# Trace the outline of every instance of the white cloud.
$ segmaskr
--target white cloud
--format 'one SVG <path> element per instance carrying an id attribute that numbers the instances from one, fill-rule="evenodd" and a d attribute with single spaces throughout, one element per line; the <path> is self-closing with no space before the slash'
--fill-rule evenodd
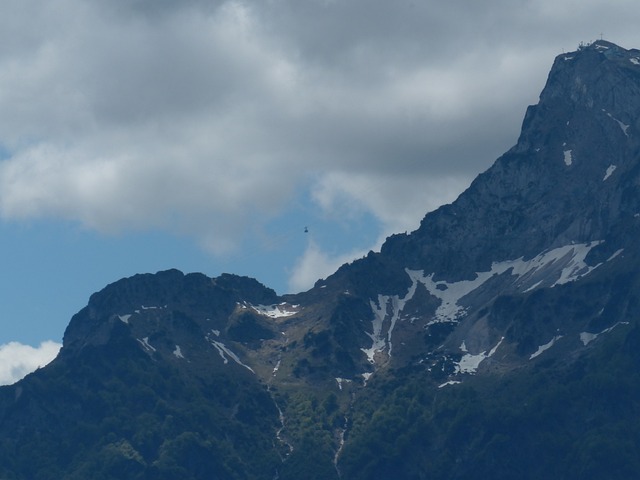
<path id="1" fill-rule="evenodd" d="M 311 2 L 235 0 L 170 2 L 61 0 L 49 5 L 26 0 L 0 4 L 0 153 L 0 214 L 4 219 L 63 218 L 103 232 L 158 229 L 192 237 L 212 251 L 223 253 L 240 244 L 248 225 L 279 215 L 293 203 L 301 185 L 308 185 L 325 213 L 339 203 L 352 203 L 381 220 L 384 230 L 410 228 L 426 211 L 452 199 L 478 173 L 515 142 L 527 103 L 535 103 L 554 55 L 587 39 L 584 32 L 615 31 L 620 42 L 637 41 L 638 13 L 625 1 L 579 3 L 567 0 L 530 3 L 496 0 L 481 5 L 476 2 Z"/>
<path id="2" fill-rule="evenodd" d="M 325 278 L 332 274 L 342 265 L 364 256 L 370 250 L 362 250 L 334 256 L 330 255 L 323 251 L 315 242 L 310 240 L 304 253 L 297 261 L 289 276 L 289 287 L 290 291 L 295 292 L 305 291 L 311 288 L 318 279 Z"/>
<path id="3" fill-rule="evenodd" d="M 62 345 L 52 341 L 44 341 L 38 347 L 34 347 L 16 342 L 10 342 L 6 344 L 0 345 L 0 385 L 8 385 L 13 384 L 38 368 L 43 367 L 52 361 L 57 355 Z"/>
<path id="4" fill-rule="evenodd" d="M 326 215 L 347 218 L 351 215 L 357 215 L 359 210 L 373 212 L 383 227 L 382 235 L 387 236 L 393 233 L 415 230 L 426 213 L 445 203 L 451 202 L 472 180 L 461 176 L 457 177 L 431 178 L 427 175 L 417 175 L 412 178 L 408 176 L 378 176 L 371 174 L 353 174 L 337 171 L 328 173 L 318 180 L 312 193 L 315 202 L 322 208 Z"/>

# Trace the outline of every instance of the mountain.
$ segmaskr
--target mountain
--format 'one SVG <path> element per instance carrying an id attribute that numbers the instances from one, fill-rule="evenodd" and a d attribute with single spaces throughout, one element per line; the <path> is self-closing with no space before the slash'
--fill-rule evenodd
<path id="1" fill-rule="evenodd" d="M 119 280 L 94 295 L 69 323 L 58 358 L 14 385 L 0 388 L 0 477 L 11 479 L 395 479 L 634 478 L 640 470 L 640 217 L 640 53 L 601 40 L 556 58 L 537 105 L 528 107 L 518 141 L 452 203 L 426 215 L 416 232 L 389 237 L 379 252 L 345 265 L 305 293 L 281 296 L 252 279 L 226 274 L 215 278 L 173 270 Z"/>

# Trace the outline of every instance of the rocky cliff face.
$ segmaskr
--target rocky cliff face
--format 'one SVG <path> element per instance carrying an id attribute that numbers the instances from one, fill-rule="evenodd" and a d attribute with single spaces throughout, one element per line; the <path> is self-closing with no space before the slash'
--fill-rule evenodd
<path id="1" fill-rule="evenodd" d="M 518 143 L 481 174 L 455 202 L 426 215 L 417 231 L 390 237 L 379 252 L 345 266 L 307 292 L 281 297 L 252 279 L 228 275 L 215 278 L 172 271 L 120 280 L 92 296 L 87 306 L 71 319 L 58 360 L 16 385 L 0 389 L 0 420 L 6 433 L 28 439 L 19 445 L 7 437 L 0 443 L 0 459 L 18 451 L 3 472 L 13 478 L 49 478 L 23 473 L 19 455 L 59 429 L 68 443 L 85 435 L 87 447 L 78 453 L 60 445 L 54 456 L 68 458 L 55 474 L 96 475 L 106 463 L 123 478 L 208 478 L 214 470 L 222 478 L 363 478 L 482 478 L 490 473 L 501 478 L 539 478 L 561 470 L 563 478 L 584 478 L 584 471 L 566 469 L 568 464 L 600 446 L 600 426 L 627 420 L 606 410 L 599 369 L 619 370 L 637 364 L 640 252 L 636 239 L 640 233 L 640 52 L 600 41 L 556 58 L 538 104 L 527 109 Z M 640 409 L 631 392 L 640 391 L 640 380 L 627 376 L 623 383 L 613 381 L 614 398 L 632 412 Z M 544 450 L 546 434 L 567 440 L 554 448 L 570 460 L 560 460 Z M 570 422 L 555 422 L 562 403 L 576 407 Z M 126 393 L 131 386 L 147 407 L 133 407 Z M 630 458 L 610 455 L 593 468 L 605 468 L 611 458 L 633 466 Z M 582 425 L 578 416 L 589 409 L 585 402 L 597 409 Z M 503 453 L 520 442 L 527 454 L 514 449 L 508 462 Z M 530 438 L 516 433 L 522 423 L 530 426 Z M 544 411 L 533 421 L 529 403 Z M 542 385 L 550 392 L 546 397 L 534 392 Z M 589 447 L 575 439 L 589 437 Z M 498 391 L 506 403 L 492 399 Z M 507 405 L 511 416 L 500 416 Z"/>
<path id="2" fill-rule="evenodd" d="M 487 171 L 480 175 L 455 202 L 427 215 L 416 232 L 391 237 L 383 246 L 381 253 L 342 269 L 334 276 L 343 281 L 347 277 L 373 302 L 391 329 L 406 328 L 408 338 L 415 338 L 422 330 L 443 329 L 448 325 L 457 341 L 465 340 L 456 324 L 463 324 L 473 332 L 472 324 L 482 325 L 487 311 L 498 296 L 520 294 L 528 296 L 539 290 L 557 287 L 588 277 L 594 272 L 607 270 L 606 263 L 630 261 L 636 254 L 634 238 L 640 225 L 638 115 L 640 111 L 640 51 L 626 50 L 605 41 L 599 41 L 576 52 L 561 55 L 556 59 L 538 104 L 528 108 L 519 141 Z M 503 334 L 482 329 L 488 337 L 479 349 L 488 351 Z M 420 328 L 410 329 L 406 325 L 400 308 L 415 310 L 410 323 Z M 390 351 L 392 334 L 378 343 Z M 505 349 L 511 340 L 507 337 L 500 348 Z M 380 284 L 375 284 L 376 278 L 385 278 Z M 374 282 L 373 286 L 363 285 L 364 281 Z"/>
<path id="3" fill-rule="evenodd" d="M 604 239 L 615 225 L 637 213 L 638 154 L 640 145 L 638 138 L 640 99 L 638 89 L 640 84 L 639 51 L 624 49 L 604 41 L 598 41 L 582 50 L 557 56 L 538 104 L 528 108 L 517 144 L 505 154 L 486 172 L 480 175 L 458 200 L 425 217 L 419 230 L 410 235 L 392 238 L 382 251 L 396 257 L 403 250 L 409 253 L 405 261 L 417 267 L 434 268 L 441 273 L 476 270 L 492 261 L 534 256 L 547 248 Z M 450 256 L 461 259 L 452 267 L 441 263 Z"/>

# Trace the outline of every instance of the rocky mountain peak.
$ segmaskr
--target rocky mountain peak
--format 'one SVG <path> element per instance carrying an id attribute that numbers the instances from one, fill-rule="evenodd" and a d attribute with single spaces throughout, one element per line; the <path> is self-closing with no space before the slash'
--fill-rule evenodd
<path id="1" fill-rule="evenodd" d="M 575 140 L 601 140 L 601 135 L 592 130 L 584 132 L 584 122 L 598 122 L 606 135 L 616 141 L 629 139 L 634 131 L 638 132 L 638 112 L 640 108 L 640 51 L 635 49 L 627 50 L 612 43 L 600 40 L 586 46 L 581 46 L 577 51 L 563 54 L 556 57 L 541 95 L 539 104 L 528 109 L 523 125 L 522 135 L 518 142 L 518 150 L 522 151 L 540 146 L 533 145 L 532 140 L 539 142 L 548 140 L 557 141 L 563 136 L 574 136 Z M 545 121 L 554 120 L 546 130 L 538 130 L 531 124 L 537 116 L 543 116 Z M 575 137 L 579 131 L 582 137 Z"/>
<path id="2" fill-rule="evenodd" d="M 108 342 L 115 325 L 128 324 L 128 319 L 133 315 L 153 318 L 157 324 L 163 311 L 166 318 L 172 312 L 196 318 L 198 322 L 209 322 L 204 331 L 222 327 L 239 302 L 250 304 L 274 304 L 278 298 L 277 294 L 254 279 L 230 274 L 223 274 L 213 279 L 201 273 L 186 274 L 174 269 L 151 274 L 139 274 L 113 283 L 91 296 L 88 305 L 72 318 L 65 332 L 63 343 L 65 352 L 76 349 L 87 344 L 99 344 Z M 171 321 L 167 320 L 161 328 L 170 329 Z M 144 330 L 140 330 L 139 335 L 144 336 Z M 150 332 L 154 327 L 149 325 Z M 217 322 L 218 317 L 224 319 Z"/>
<path id="3" fill-rule="evenodd" d="M 541 95 L 541 103 L 546 103 L 554 99 L 583 106 L 587 108 L 600 108 L 619 115 L 632 114 L 637 106 L 637 77 L 640 72 L 640 51 L 635 49 L 627 50 L 610 42 L 599 40 L 587 45 L 581 45 L 577 51 L 562 54 L 557 57 L 550 72 L 547 84 Z"/>
<path id="4" fill-rule="evenodd" d="M 538 104 L 528 107 L 517 144 L 495 162 L 491 168 L 477 177 L 468 189 L 454 202 L 426 215 L 417 231 L 410 235 L 400 235 L 390 238 L 382 249 L 383 254 L 400 260 L 404 264 L 442 274 L 455 272 L 463 278 L 490 266 L 493 261 L 535 256 L 545 250 L 570 244 L 604 240 L 622 222 L 629 222 L 640 209 L 638 152 L 640 145 L 640 51 L 624 49 L 607 41 L 597 41 L 574 52 L 561 54 L 555 60 Z"/>

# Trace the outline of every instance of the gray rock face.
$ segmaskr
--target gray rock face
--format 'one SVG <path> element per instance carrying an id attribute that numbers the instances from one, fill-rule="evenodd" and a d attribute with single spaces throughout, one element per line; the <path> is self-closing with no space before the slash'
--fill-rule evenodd
<path id="1" fill-rule="evenodd" d="M 629 221 L 638 211 L 638 157 L 640 150 L 640 51 L 623 49 L 606 41 L 597 41 L 591 45 L 556 58 L 538 104 L 528 108 L 518 142 L 487 171 L 479 176 L 455 202 L 427 215 L 418 230 L 411 235 L 391 237 L 382 249 L 383 255 L 400 258 L 408 265 L 429 269 L 446 276 L 468 275 L 488 267 L 492 261 L 534 256 L 548 248 L 603 239 L 621 222 Z"/>

